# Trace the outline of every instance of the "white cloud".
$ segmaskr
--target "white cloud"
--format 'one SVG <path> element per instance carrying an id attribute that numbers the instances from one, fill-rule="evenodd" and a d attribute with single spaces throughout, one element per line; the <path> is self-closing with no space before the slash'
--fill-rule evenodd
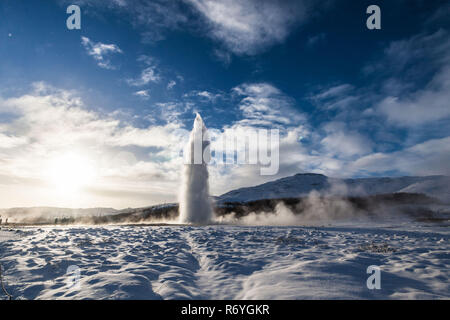
<path id="1" fill-rule="evenodd" d="M 388 83 L 396 83 L 396 90 L 391 92 L 396 94 L 385 97 L 375 108 L 393 124 L 405 127 L 413 127 L 450 118 L 450 110 L 448 102 L 450 98 L 450 39 L 447 31 L 441 30 L 431 34 L 420 34 L 405 40 L 393 41 L 386 50 L 386 56 L 385 63 L 391 64 L 399 76 L 387 79 Z M 427 78 L 426 73 L 434 74 L 432 78 L 424 86 L 421 82 Z M 415 79 L 407 83 L 404 78 Z"/>
<path id="2" fill-rule="evenodd" d="M 81 38 L 81 42 L 84 47 L 89 55 L 93 57 L 97 61 L 97 65 L 103 68 L 108 69 L 115 69 L 108 57 L 112 54 L 117 53 L 122 53 L 122 51 L 117 45 L 113 44 L 106 44 L 99 42 L 95 43 L 88 38 L 83 36 Z"/>
<path id="3" fill-rule="evenodd" d="M 156 70 L 157 68 L 155 62 L 153 58 L 145 55 L 141 55 L 137 60 L 139 62 L 143 63 L 146 67 L 142 70 L 140 75 L 138 78 L 134 79 L 127 79 L 127 83 L 132 86 L 143 86 L 151 82 L 159 82 L 161 78 L 159 74 L 158 74 Z"/>
<path id="4" fill-rule="evenodd" d="M 199 91 L 197 95 L 201 97 L 208 98 L 206 99 L 211 100 L 213 99 L 215 95 L 214 95 L 207 91 L 201 91 L 200 93 Z"/>
<path id="5" fill-rule="evenodd" d="M 205 90 L 201 91 L 199 90 L 196 90 L 192 91 L 183 95 L 183 97 L 188 98 L 194 97 L 198 97 L 204 101 L 213 102 L 214 102 L 218 99 L 223 97 L 223 94 L 221 93 L 215 93 Z"/>
<path id="6" fill-rule="evenodd" d="M 345 123 L 333 122 L 329 122 L 323 126 L 326 133 L 326 135 L 321 141 L 321 143 L 324 147 L 328 156 L 336 156 L 349 159 L 353 156 L 364 155 L 372 152 L 372 141 L 357 131 L 347 130 Z"/>
<path id="7" fill-rule="evenodd" d="M 253 0 L 242 1 L 236 0 L 217 1 L 215 0 L 187 0 L 193 7 L 201 13 L 210 25 L 210 36 L 222 43 L 230 51 L 236 54 L 240 55 L 244 54 L 251 55 L 258 53 L 275 44 L 283 42 L 288 36 L 292 29 L 295 25 L 305 21 L 308 17 L 307 12 L 308 7 L 306 1 L 279 2 L 275 1 Z"/>
<path id="8" fill-rule="evenodd" d="M 6 149 L 18 147 L 27 143 L 28 141 L 26 137 L 19 137 L 7 135 L 0 132 L 0 149 Z"/>
<path id="9" fill-rule="evenodd" d="M 292 99 L 283 94 L 279 89 L 268 83 L 246 83 L 233 88 L 233 92 L 239 96 L 243 97 L 238 107 L 242 111 L 244 119 L 240 120 L 241 124 L 256 126 L 268 126 L 275 127 L 296 125 L 305 120 L 305 116 L 294 108 Z"/>
<path id="10" fill-rule="evenodd" d="M 171 89 L 177 84 L 176 81 L 172 80 L 170 80 L 167 85 L 167 89 L 169 90 Z"/>
<path id="11" fill-rule="evenodd" d="M 170 147 L 178 144 L 179 134 L 185 133 L 185 131 L 180 129 L 179 125 L 170 123 L 163 126 L 155 126 L 142 129 L 129 126 L 122 128 L 115 128 L 115 131 L 110 133 L 106 140 L 107 143 L 113 146 L 125 147 L 126 146 L 151 147 Z"/>
<path id="12" fill-rule="evenodd" d="M 134 86 L 142 86 L 147 84 L 151 82 L 158 82 L 160 79 L 159 75 L 157 75 L 155 70 L 156 70 L 155 66 L 150 66 L 142 70 L 140 77 L 136 79 L 128 79 L 127 81 L 129 85 Z"/>
<path id="13" fill-rule="evenodd" d="M 9 190 L 14 190 L 19 197 L 14 197 L 18 202 L 5 202 L 3 206 L 28 205 L 68 206 L 66 199 L 57 196 L 51 187 L 46 170 L 52 159 L 68 152 L 79 154 L 95 165 L 97 179 L 88 187 L 96 192 L 85 195 L 75 206 L 95 206 L 100 205 L 120 207 L 146 205 L 162 200 L 176 200 L 177 184 L 176 180 L 180 166 L 178 153 L 189 133 L 178 123 L 171 123 L 141 127 L 136 127 L 110 114 L 106 115 L 87 108 L 76 93 L 51 87 L 43 83 L 37 83 L 31 92 L 21 96 L 0 100 L 0 113 L 12 113 L 13 119 L 6 123 L 0 123 L 0 185 L 8 185 Z M 116 196 L 121 189 L 127 196 L 122 197 Z M 164 155 L 164 159 L 158 159 L 158 154 Z M 132 153 L 132 157 L 122 155 Z M 43 195 L 42 190 L 49 191 Z"/>
<path id="14" fill-rule="evenodd" d="M 404 174 L 413 175 L 436 175 L 443 174 L 450 175 L 450 136 L 437 139 L 431 139 L 401 150 L 389 153 L 375 153 L 362 157 L 349 165 L 349 172 L 355 172 L 378 173 L 382 174 L 386 172 L 394 171 L 398 171 Z"/>
<path id="15" fill-rule="evenodd" d="M 134 127 L 108 115 L 104 115 L 87 109 L 80 98 L 73 93 L 68 91 L 49 87 L 42 83 L 37 83 L 32 93 L 20 97 L 3 100 L 0 107 L 0 111 L 15 111 L 16 119 L 2 128 L 18 137 L 14 140 L 25 138 L 29 141 L 48 147 L 55 148 L 71 145 L 90 143 L 102 144 L 108 146 L 166 147 L 174 142 L 166 136 L 170 133 L 180 129 L 180 125 L 176 123 L 169 123 L 165 125 L 148 127 L 143 129 Z"/>
<path id="16" fill-rule="evenodd" d="M 142 90 L 134 92 L 134 96 L 135 95 L 144 99 L 148 99 L 150 97 L 149 92 L 149 90 Z"/>
<path id="17" fill-rule="evenodd" d="M 448 119 L 450 116 L 450 109 L 449 105 L 450 97 L 450 63 L 449 66 L 441 70 L 425 88 L 414 92 L 411 94 L 400 97 L 390 96 L 382 100 L 377 106 L 378 111 L 385 115 L 390 122 L 402 126 L 411 127 L 437 121 Z"/>
<path id="18" fill-rule="evenodd" d="M 160 117 L 164 120 L 169 123 L 178 123 L 181 116 L 185 116 L 188 114 L 192 114 L 194 105 L 189 102 L 179 102 L 175 101 L 177 102 L 172 102 L 156 103 L 156 105 L 160 110 Z"/>

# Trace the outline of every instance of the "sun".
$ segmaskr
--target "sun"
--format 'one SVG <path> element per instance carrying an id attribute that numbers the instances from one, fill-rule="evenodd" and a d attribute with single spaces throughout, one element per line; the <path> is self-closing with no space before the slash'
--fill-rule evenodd
<path id="1" fill-rule="evenodd" d="M 66 153 L 52 159 L 49 166 L 48 175 L 49 182 L 62 193 L 73 192 L 77 191 L 93 182 L 95 175 L 95 168 L 93 162 L 89 160 L 89 158 L 80 154 L 74 153 Z"/>

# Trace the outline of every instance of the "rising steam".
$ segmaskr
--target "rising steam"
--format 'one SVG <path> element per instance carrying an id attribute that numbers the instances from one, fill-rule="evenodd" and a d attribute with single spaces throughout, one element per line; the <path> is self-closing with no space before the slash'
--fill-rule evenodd
<path id="1" fill-rule="evenodd" d="M 197 114 L 187 147 L 185 149 L 185 162 L 183 170 L 182 183 L 180 197 L 180 205 L 179 209 L 180 215 L 180 223 L 208 224 L 212 218 L 212 208 L 209 193 L 207 161 L 209 161 L 209 140 L 207 136 L 207 130 L 200 115 Z"/>

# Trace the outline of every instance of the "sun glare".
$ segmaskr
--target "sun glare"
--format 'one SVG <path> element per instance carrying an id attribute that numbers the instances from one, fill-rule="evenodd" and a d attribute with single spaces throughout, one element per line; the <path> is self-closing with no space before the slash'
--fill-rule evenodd
<path id="1" fill-rule="evenodd" d="M 95 171 L 93 163 L 87 158 L 79 154 L 72 153 L 68 153 L 55 158 L 50 162 L 49 175 L 49 180 L 58 190 L 60 192 L 64 193 L 76 191 L 89 184 L 95 179 Z"/>

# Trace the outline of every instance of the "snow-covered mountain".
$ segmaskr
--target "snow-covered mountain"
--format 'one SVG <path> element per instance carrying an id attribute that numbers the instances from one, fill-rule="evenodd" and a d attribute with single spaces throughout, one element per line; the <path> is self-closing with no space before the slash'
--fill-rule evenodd
<path id="1" fill-rule="evenodd" d="M 394 177 L 347 179 L 330 178 L 324 175 L 307 173 L 305 174 L 299 174 L 252 187 L 237 189 L 224 194 L 216 198 L 216 201 L 220 203 L 227 202 L 246 202 L 263 199 L 295 198 L 308 195 L 311 191 L 316 190 L 322 194 L 333 195 L 359 196 L 402 192 L 409 193 L 420 193 L 440 199 L 441 201 L 450 202 L 450 177 L 445 176 L 403 177 Z"/>

